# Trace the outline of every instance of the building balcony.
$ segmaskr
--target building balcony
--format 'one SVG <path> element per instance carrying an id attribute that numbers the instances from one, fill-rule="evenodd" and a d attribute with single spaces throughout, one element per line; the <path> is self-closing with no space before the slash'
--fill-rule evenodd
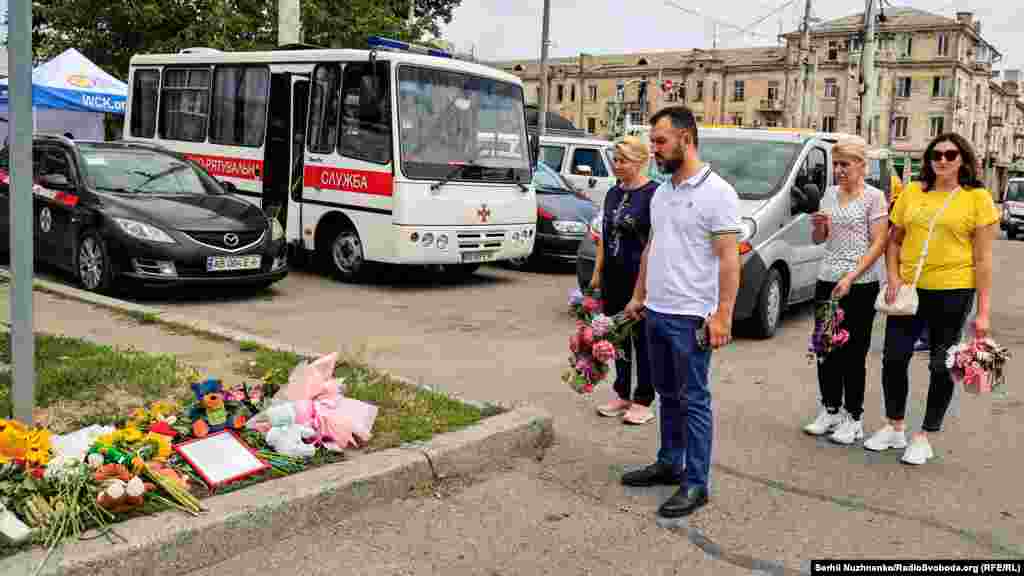
<path id="1" fill-rule="evenodd" d="M 776 99 L 762 98 L 759 102 L 758 110 L 761 112 L 777 112 L 781 113 L 784 109 L 784 105 L 781 99 Z"/>

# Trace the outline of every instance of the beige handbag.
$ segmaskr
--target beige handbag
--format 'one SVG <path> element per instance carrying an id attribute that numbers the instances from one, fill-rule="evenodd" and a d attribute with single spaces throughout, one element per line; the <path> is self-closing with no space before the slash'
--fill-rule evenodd
<path id="1" fill-rule="evenodd" d="M 886 290 L 880 291 L 876 299 L 875 307 L 877 311 L 894 316 L 914 316 L 917 312 L 919 301 L 916 287 L 923 269 L 928 252 L 930 239 L 939 218 L 959 191 L 961 187 L 957 187 L 947 198 L 943 206 L 935 215 L 930 223 L 929 232 L 918 260 L 914 279 L 911 284 L 901 284 L 897 292 L 894 302 L 890 305 L 886 300 Z"/>

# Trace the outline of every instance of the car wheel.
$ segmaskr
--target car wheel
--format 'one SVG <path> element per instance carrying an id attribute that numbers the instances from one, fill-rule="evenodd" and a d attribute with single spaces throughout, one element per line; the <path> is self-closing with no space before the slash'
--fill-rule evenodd
<path id="1" fill-rule="evenodd" d="M 323 257 L 332 275 L 343 282 L 358 282 L 366 278 L 368 264 L 365 260 L 363 247 L 357 231 L 351 226 L 344 226 L 337 231 L 323 247 Z"/>
<path id="2" fill-rule="evenodd" d="M 112 268 L 104 240 L 95 232 L 91 231 L 84 234 L 79 244 L 76 259 L 77 278 L 80 284 L 88 290 L 99 293 L 108 291 L 111 285 L 112 273 Z"/>
<path id="3" fill-rule="evenodd" d="M 757 308 L 754 316 L 758 335 L 763 338 L 771 338 L 775 333 L 781 320 L 784 301 L 784 286 L 780 272 L 773 268 L 769 273 L 768 277 L 762 287 L 759 295 Z"/>

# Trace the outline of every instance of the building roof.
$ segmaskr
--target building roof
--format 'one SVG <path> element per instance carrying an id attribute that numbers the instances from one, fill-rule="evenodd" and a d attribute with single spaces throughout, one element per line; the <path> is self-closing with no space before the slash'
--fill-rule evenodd
<path id="1" fill-rule="evenodd" d="M 956 26 L 960 23 L 952 18 L 909 7 L 892 7 L 884 10 L 886 21 L 882 26 L 891 27 L 921 27 L 944 26 Z M 864 12 L 831 20 L 812 27 L 812 32 L 823 33 L 859 30 L 863 28 L 864 22 Z"/>
<path id="2" fill-rule="evenodd" d="M 785 47 L 758 47 L 706 50 L 702 49 L 642 51 L 622 54 L 590 55 L 585 56 L 585 67 L 590 73 L 620 69 L 634 69 L 638 67 L 648 67 L 654 75 L 660 67 L 674 67 L 701 61 L 720 63 L 730 67 L 739 66 L 777 63 L 785 58 Z M 539 68 L 539 60 L 532 59 L 494 62 L 486 63 L 490 66 L 517 73 L 536 73 Z M 549 58 L 548 63 L 549 68 L 563 69 L 573 72 L 578 69 L 579 61 L 578 57 Z M 523 70 L 515 70 L 516 66 L 521 66 Z"/>

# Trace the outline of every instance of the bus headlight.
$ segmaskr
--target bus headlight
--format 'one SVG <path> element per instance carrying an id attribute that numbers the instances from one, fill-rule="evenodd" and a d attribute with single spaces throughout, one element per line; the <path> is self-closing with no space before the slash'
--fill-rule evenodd
<path id="1" fill-rule="evenodd" d="M 429 247 L 433 245 L 434 237 L 433 233 L 427 232 L 422 235 L 422 246 Z"/>
<path id="2" fill-rule="evenodd" d="M 447 234 L 439 234 L 436 240 L 436 247 L 441 250 L 446 250 L 448 245 L 448 238 Z"/>

